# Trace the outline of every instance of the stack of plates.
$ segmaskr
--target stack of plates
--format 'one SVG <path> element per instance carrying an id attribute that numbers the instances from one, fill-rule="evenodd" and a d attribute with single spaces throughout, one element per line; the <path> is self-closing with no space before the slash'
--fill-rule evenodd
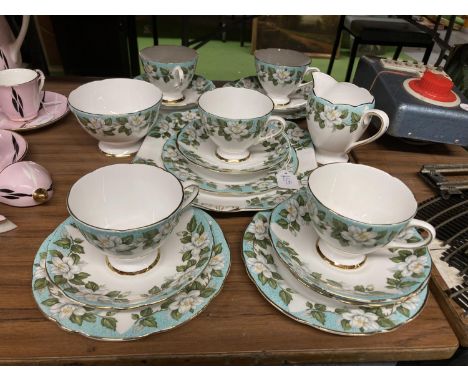
<path id="1" fill-rule="evenodd" d="M 283 118 L 292 120 L 301 119 L 306 117 L 306 106 L 309 93 L 314 86 L 311 84 L 299 89 L 294 93 L 290 95 L 290 102 L 286 105 L 275 105 L 273 114 L 283 117 Z M 250 76 L 248 77 L 242 78 L 236 81 L 232 81 L 225 84 L 224 87 L 229 87 L 227 86 L 244 88 L 256 90 L 266 95 L 266 93 L 256 76 Z"/>
<path id="2" fill-rule="evenodd" d="M 103 253 L 86 240 L 68 217 L 44 242 L 35 256 L 32 285 L 35 300 L 45 316 L 54 321 L 63 329 L 101 340 L 131 340 L 174 328 L 196 317 L 220 291 L 229 270 L 230 262 L 229 249 L 219 226 L 209 215 L 199 209 L 189 208 L 181 216 L 178 225 L 159 249 L 159 261 L 153 268 L 143 273 L 134 275 L 124 275 L 109 266 Z"/>
<path id="3" fill-rule="evenodd" d="M 215 152 L 216 146 L 205 133 L 197 109 L 184 112 L 176 112 L 165 116 L 161 116 L 147 137 L 136 157 L 135 162 L 157 165 L 166 169 L 186 184 L 191 183 L 199 186 L 200 192 L 194 204 L 202 208 L 215 211 L 234 212 L 246 210 L 261 210 L 270 209 L 293 194 L 295 190 L 278 187 L 277 174 L 283 170 L 295 175 L 300 179 L 306 179 L 308 174 L 317 166 L 309 133 L 289 121 L 284 133 L 251 148 L 251 154 L 247 160 L 237 163 L 228 163 L 218 158 Z"/>
<path id="4" fill-rule="evenodd" d="M 257 213 L 244 234 L 243 245 L 243 257 L 249 276 L 265 298 L 283 313 L 298 321 L 321 330 L 343 335 L 369 335 L 393 330 L 415 318 L 423 308 L 428 294 L 427 285 L 431 269 L 431 257 L 426 247 L 413 250 L 403 249 L 380 249 L 368 256 L 365 264 L 359 268 L 354 270 L 337 268 L 323 259 L 316 247 L 318 238 L 311 221 L 314 217 L 310 210 L 311 206 L 303 192 L 299 191 L 289 199 L 281 203 L 270 212 Z M 411 243 L 422 239 L 415 230 L 406 240 Z"/>

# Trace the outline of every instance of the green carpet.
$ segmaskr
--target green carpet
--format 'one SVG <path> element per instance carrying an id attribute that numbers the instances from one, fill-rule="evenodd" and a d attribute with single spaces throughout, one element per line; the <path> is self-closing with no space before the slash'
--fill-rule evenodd
<path id="1" fill-rule="evenodd" d="M 255 75 L 254 59 L 250 52 L 250 43 L 241 48 L 239 41 L 232 41 L 224 42 L 215 40 L 210 42 L 198 49 L 199 59 L 197 66 L 196 73 L 212 80 L 229 81 L 252 75 Z M 347 50 L 343 49 L 339 58 L 335 60 L 332 74 L 335 79 L 339 81 L 344 81 L 349 58 Z M 326 72 L 329 62 L 329 58 L 312 58 L 311 65 L 319 68 L 322 72 Z M 139 50 L 154 44 L 152 38 L 144 37 L 138 37 L 138 46 Z M 159 38 L 160 45 L 180 45 L 180 39 Z M 387 48 L 384 55 L 390 58 L 393 54 L 393 48 Z M 401 53 L 400 59 L 409 59 L 411 58 Z M 354 70 L 355 71 L 358 61 L 356 58 Z M 141 71 L 143 72 L 142 66 Z"/>

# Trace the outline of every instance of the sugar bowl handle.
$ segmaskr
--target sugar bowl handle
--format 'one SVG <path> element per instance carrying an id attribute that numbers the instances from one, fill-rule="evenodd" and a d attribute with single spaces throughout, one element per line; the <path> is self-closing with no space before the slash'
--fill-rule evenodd
<path id="1" fill-rule="evenodd" d="M 180 208 L 182 210 L 189 206 L 198 195 L 199 191 L 199 187 L 197 185 L 191 184 L 193 185 L 189 185 L 184 188 L 184 194 L 182 204 Z"/>
<path id="2" fill-rule="evenodd" d="M 396 248 L 415 249 L 429 245 L 436 236 L 436 232 L 434 227 L 430 224 L 424 221 L 417 219 L 412 219 L 404 230 L 400 234 L 400 236 L 409 230 L 416 228 L 418 228 L 426 232 L 428 235 L 427 237 L 419 241 L 411 243 L 399 240 L 394 240 L 388 244 L 387 244 L 386 248 Z"/>

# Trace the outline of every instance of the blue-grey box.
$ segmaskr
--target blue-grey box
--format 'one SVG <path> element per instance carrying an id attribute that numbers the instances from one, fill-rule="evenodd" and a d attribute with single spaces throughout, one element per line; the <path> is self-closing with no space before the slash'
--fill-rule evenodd
<path id="1" fill-rule="evenodd" d="M 463 109 L 459 106 L 451 107 L 436 106 L 418 99 L 407 92 L 403 87 L 403 83 L 406 79 L 414 77 L 414 74 L 402 72 L 393 73 L 383 67 L 378 57 L 371 57 L 363 56 L 359 62 L 353 82 L 357 85 L 368 89 L 373 95 L 376 100 L 375 107 L 384 111 L 389 115 L 390 123 L 387 133 L 393 136 L 418 140 L 468 146 L 468 111 Z M 462 104 L 468 104 L 468 99 L 454 86 L 454 91 L 460 98 Z"/>

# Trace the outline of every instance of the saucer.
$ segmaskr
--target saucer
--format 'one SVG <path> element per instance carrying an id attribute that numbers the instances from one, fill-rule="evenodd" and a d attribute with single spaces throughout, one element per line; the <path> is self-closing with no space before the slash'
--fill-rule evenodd
<path id="1" fill-rule="evenodd" d="M 317 246 L 318 236 L 312 224 L 312 220 L 318 224 L 324 224 L 320 215 L 308 201 L 305 190 L 300 190 L 289 199 L 275 207 L 271 214 L 270 229 L 271 240 L 279 257 L 297 279 L 317 292 L 329 296 L 335 296 L 345 302 L 353 304 L 376 304 L 400 302 L 417 292 L 426 284 L 431 272 L 431 257 L 426 247 L 414 250 L 402 249 L 391 250 L 384 248 L 379 249 L 368 256 L 364 264 L 356 270 L 340 269 L 326 261 Z M 403 239 L 413 243 L 421 240 L 419 235 L 415 229 L 413 234 Z M 330 226 L 323 229 L 332 229 Z"/>
<path id="2" fill-rule="evenodd" d="M 77 228 L 73 226 L 71 217 L 57 228 L 48 247 L 48 255 L 46 261 L 46 269 L 48 277 L 67 297 L 77 303 L 103 309 L 126 309 L 145 306 L 162 301 L 175 294 L 199 276 L 206 266 L 211 255 L 213 244 L 213 240 L 208 222 L 205 215 L 198 210 L 190 209 L 184 212 L 170 237 L 163 244 L 159 249 L 157 264 L 145 273 L 130 276 L 119 274 L 107 264 L 106 256 L 87 241 Z M 120 245 L 124 244 L 122 239 Z"/>
<path id="3" fill-rule="evenodd" d="M 199 195 L 193 204 L 206 210 L 227 212 L 254 211 L 271 209 L 292 195 L 297 190 L 276 188 L 270 191 L 260 192 L 255 195 L 238 195 L 234 196 L 226 194 L 222 195 L 217 193 L 200 190 Z M 167 139 L 176 135 L 183 127 L 191 122 L 201 120 L 197 108 L 182 112 L 175 112 L 160 117 L 147 136 L 133 161 L 135 163 L 144 163 L 164 167 L 162 159 L 163 147 Z M 305 186 L 309 173 L 317 167 L 314 148 L 308 131 L 297 126 L 288 124 L 289 128 L 285 130 L 291 145 L 295 149 L 299 164 L 295 175 Z"/>
<path id="4" fill-rule="evenodd" d="M 414 319 L 423 309 L 428 293 L 427 286 L 403 302 L 377 306 L 352 306 L 332 298 L 328 298 L 307 288 L 292 275 L 274 250 L 268 233 L 270 213 L 257 213 L 245 232 L 243 240 L 243 259 L 249 276 L 264 297 L 276 308 L 294 320 L 321 330 L 340 335 L 364 336 L 392 331 Z"/>
<path id="5" fill-rule="evenodd" d="M 51 124 L 64 117 L 69 112 L 67 97 L 61 94 L 49 91 L 44 91 L 42 100 L 37 117 L 29 121 L 24 122 L 10 121 L 4 114 L 0 113 L 0 129 L 16 131 L 28 131 L 41 128 Z"/>
<path id="6" fill-rule="evenodd" d="M 1 155 L 0 160 L 0 172 L 6 167 L 12 164 L 21 160 L 25 156 L 28 149 L 28 145 L 26 140 L 20 135 L 14 132 L 5 130 L 0 130 L 0 151 Z"/>
<path id="7" fill-rule="evenodd" d="M 201 313 L 221 290 L 230 268 L 230 254 L 229 249 L 219 225 L 207 214 L 201 211 L 197 211 L 209 224 L 214 240 L 213 254 L 205 269 L 196 280 L 168 299 L 163 302 L 146 307 L 127 310 L 111 310 L 88 307 L 77 304 L 65 296 L 61 290 L 48 280 L 45 267 L 47 254 L 47 247 L 52 235 L 43 242 L 34 260 L 32 286 L 34 297 L 38 306 L 47 318 L 55 322 L 66 331 L 79 333 L 87 337 L 102 340 L 121 341 L 138 339 L 156 333 L 167 331 L 191 320 Z"/>
<path id="8" fill-rule="evenodd" d="M 198 99 L 200 95 L 207 91 L 215 89 L 213 82 L 200 75 L 194 75 L 192 80 L 187 89 L 183 91 L 184 99 L 179 102 L 175 103 L 166 103 L 163 101 L 161 105 L 161 109 L 165 109 L 172 110 L 181 109 L 191 107 L 196 107 Z M 146 73 L 144 73 L 133 78 L 149 82 L 150 82 Z"/>
<path id="9" fill-rule="evenodd" d="M 283 161 L 283 163 L 278 163 L 277 167 L 261 172 L 257 172 L 253 174 L 239 174 L 221 173 L 208 170 L 203 167 L 188 162 L 184 156 L 182 156 L 178 149 L 175 138 L 168 139 L 163 148 L 162 159 L 165 169 L 184 182 L 191 182 L 197 185 L 201 190 L 223 194 L 238 195 L 257 194 L 263 191 L 268 191 L 278 187 L 276 177 L 277 172 L 283 169 L 295 173 L 298 167 L 298 162 L 296 154 L 293 148 L 289 148 L 289 153 Z"/>
<path id="10" fill-rule="evenodd" d="M 245 160 L 240 162 L 234 163 L 227 162 L 219 158 L 216 153 L 217 146 L 204 131 L 202 124 L 198 122 L 194 122 L 186 126 L 178 133 L 176 141 L 180 153 L 189 161 L 196 165 L 218 172 L 237 174 L 243 174 L 266 170 L 275 166 L 281 162 L 287 157 L 289 150 L 289 142 L 285 134 L 281 134 L 249 148 L 250 156 Z"/>
<path id="11" fill-rule="evenodd" d="M 298 119 L 306 117 L 306 106 L 309 92 L 313 87 L 312 85 L 308 85 L 290 95 L 290 102 L 285 105 L 275 105 L 273 114 L 281 116 L 286 119 Z M 248 77 L 242 78 L 236 81 L 227 82 L 224 86 L 238 87 L 256 90 L 265 94 L 266 94 L 257 77 L 258 76 L 250 76 Z"/>

